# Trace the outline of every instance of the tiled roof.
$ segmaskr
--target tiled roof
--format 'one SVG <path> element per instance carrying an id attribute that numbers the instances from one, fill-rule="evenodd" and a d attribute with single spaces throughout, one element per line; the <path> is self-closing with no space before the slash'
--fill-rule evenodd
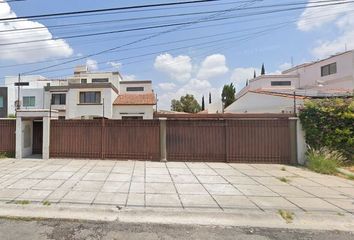
<path id="1" fill-rule="evenodd" d="M 156 103 L 155 95 L 152 93 L 146 93 L 144 94 L 122 94 L 117 97 L 113 104 L 114 105 L 155 105 Z"/>

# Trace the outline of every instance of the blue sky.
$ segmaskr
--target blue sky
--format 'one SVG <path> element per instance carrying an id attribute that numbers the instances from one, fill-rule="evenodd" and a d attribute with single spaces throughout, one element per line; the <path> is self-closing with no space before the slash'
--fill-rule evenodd
<path id="1" fill-rule="evenodd" d="M 276 73 L 291 66 L 291 58 L 295 64 L 318 59 L 354 46 L 354 31 L 353 4 L 316 8 L 311 8 L 260 15 L 259 12 L 277 9 L 273 7 L 265 8 L 272 4 L 302 3 L 307 1 L 294 0 L 275 1 L 271 0 L 257 1 L 248 1 L 222 0 L 216 2 L 164 8 L 135 12 L 120 12 L 83 17 L 48 19 L 36 19 L 20 23 L 0 23 L 0 31 L 16 28 L 25 28 L 44 25 L 49 28 L 24 32 L 0 32 L 0 84 L 6 75 L 13 75 L 34 70 L 54 64 L 125 44 L 174 27 L 112 34 L 92 37 L 65 39 L 65 37 L 74 35 L 118 30 L 190 21 L 197 21 L 211 15 L 210 14 L 123 21 L 118 20 L 135 18 L 231 9 L 237 7 L 263 7 L 229 12 L 217 17 L 229 17 L 223 20 L 216 20 L 189 25 L 176 31 L 146 40 L 110 53 L 95 56 L 72 63 L 41 71 L 34 72 L 49 78 L 70 76 L 75 65 L 88 63 L 93 70 L 102 71 L 118 70 L 128 79 L 149 79 L 153 81 L 154 88 L 158 95 L 160 108 L 168 109 L 172 98 L 177 98 L 186 93 L 193 93 L 199 100 L 210 91 L 215 97 L 219 97 L 221 87 L 227 83 L 234 82 L 238 90 L 245 84 L 246 79 L 253 77 L 253 69 L 259 69 L 264 62 L 268 73 Z M 155 3 L 172 2 L 165 0 L 136 1 L 118 0 L 63 0 L 59 1 L 28 0 L 21 2 L 9 2 L 10 11 L 6 3 L 0 3 L 0 19 L 15 15 L 24 16 L 58 12 L 75 11 Z M 64 40 L 52 40 L 34 43 L 1 46 L 1 43 L 8 43 L 41 39 L 50 37 L 64 38 Z M 105 23 L 56 28 L 52 26 L 66 24 L 92 22 L 111 21 Z"/>

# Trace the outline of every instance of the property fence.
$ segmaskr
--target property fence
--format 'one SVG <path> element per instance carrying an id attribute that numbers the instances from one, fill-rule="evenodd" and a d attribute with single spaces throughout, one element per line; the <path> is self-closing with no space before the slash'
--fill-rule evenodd
<path id="1" fill-rule="evenodd" d="M 256 163 L 290 163 L 294 151 L 291 139 L 294 138 L 295 129 L 291 127 L 291 120 L 286 116 L 264 116 L 262 117 L 246 117 L 215 119 L 193 118 L 189 119 L 181 118 L 173 118 L 165 120 L 61 120 L 51 121 L 50 146 L 50 157 L 59 157 L 117 159 L 160 160 L 161 146 L 166 146 L 167 161 L 206 161 Z M 161 132 L 165 132 L 165 140 L 162 136 Z M 160 124 L 160 121 L 166 121 L 166 124 Z M 163 140 L 167 144 L 160 144 Z"/>
<path id="2" fill-rule="evenodd" d="M 167 150 L 168 160 L 173 161 L 206 161 L 256 163 L 289 163 L 291 151 L 289 123 L 288 119 L 239 119 L 235 120 L 167 120 Z"/>
<path id="3" fill-rule="evenodd" d="M 7 153 L 11 155 L 15 153 L 15 145 L 16 137 L 15 133 L 16 127 L 16 121 L 14 120 L 1 119 L 0 122 L 0 153 Z"/>
<path id="4" fill-rule="evenodd" d="M 90 158 L 138 159 L 136 160 L 158 160 L 160 156 L 159 139 L 159 120 L 146 121 L 132 120 L 127 121 L 115 120 L 67 120 L 63 121 L 59 120 L 51 121 L 50 146 L 50 157 L 57 157 Z"/>

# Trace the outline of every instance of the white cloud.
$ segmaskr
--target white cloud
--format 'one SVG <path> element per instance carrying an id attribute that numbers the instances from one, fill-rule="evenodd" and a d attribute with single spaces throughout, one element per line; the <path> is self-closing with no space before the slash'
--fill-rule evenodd
<path id="1" fill-rule="evenodd" d="M 32 62 L 51 58 L 68 57 L 73 54 L 73 49 L 63 39 L 53 40 L 53 36 L 45 26 L 38 22 L 28 20 L 18 21 L 10 21 L 2 21 L 0 24 L 0 31 L 8 31 L 0 33 L 0 42 L 3 44 L 25 41 L 30 41 L 44 39 L 52 39 L 46 41 L 26 43 L 11 45 L 4 45 L 0 46 L 0 59 L 5 60 L 12 60 L 20 63 L 27 62 Z M 15 13 L 11 9 L 8 3 L 2 3 L 0 9 L 0 18 L 10 18 L 17 17 Z M 30 30 L 25 30 L 11 31 L 18 29 L 32 29 Z"/>
<path id="2" fill-rule="evenodd" d="M 301 15 L 299 21 L 298 19 L 297 25 L 298 29 L 302 31 L 309 31 L 323 26 L 327 23 L 334 21 L 340 15 L 353 5 L 349 3 L 347 4 L 331 5 L 327 6 L 315 7 L 310 8 L 308 7 L 319 5 L 325 5 L 329 3 L 318 3 L 318 0 L 309 0 L 306 8 Z M 349 0 L 337 0 L 343 2 L 349 2 Z"/>
<path id="3" fill-rule="evenodd" d="M 213 78 L 221 76 L 225 74 L 229 71 L 228 67 L 226 65 L 226 59 L 224 55 L 220 54 L 214 54 L 205 58 L 205 59 L 202 63 L 196 78 L 203 79 L 213 79 Z"/>
<path id="4" fill-rule="evenodd" d="M 336 38 L 332 39 L 321 39 L 317 41 L 317 46 L 312 50 L 312 54 L 317 58 L 324 58 L 336 53 L 344 51 L 346 47 L 349 49 L 354 49 L 354 15 L 347 9 L 351 9 L 354 5 L 354 3 L 348 3 L 346 4 L 316 8 L 309 8 L 305 9 L 297 23 L 298 29 L 302 31 L 309 31 L 319 29 L 322 27 L 328 28 L 330 26 L 336 29 L 338 33 Z M 310 0 L 308 6 L 311 6 L 311 2 L 315 0 Z M 350 1 L 344 0 L 341 2 L 348 2 Z M 331 23 L 336 23 L 332 25 L 334 26 L 328 25 Z M 327 15 L 323 15 L 324 12 Z"/>
<path id="5" fill-rule="evenodd" d="M 158 86 L 163 90 L 173 90 L 176 86 L 177 85 L 171 82 L 166 82 L 164 83 L 159 83 Z"/>
<path id="6" fill-rule="evenodd" d="M 232 73 L 231 78 L 231 82 L 235 83 L 236 91 L 242 90 L 241 89 L 246 85 L 246 81 L 254 78 L 254 71 L 256 71 L 256 75 L 259 76 L 261 71 L 260 69 L 249 67 L 251 68 L 235 68 Z"/>
<path id="7" fill-rule="evenodd" d="M 110 61 L 108 62 L 106 63 L 115 69 L 117 69 L 121 68 L 122 64 L 123 63 L 118 62 Z"/>
<path id="8" fill-rule="evenodd" d="M 174 57 L 171 55 L 167 53 L 160 55 L 156 57 L 154 64 L 155 69 L 168 75 L 171 79 L 176 80 L 181 82 L 185 82 L 189 80 L 191 77 L 192 71 L 192 67 L 191 58 L 188 56 L 184 55 L 180 55 L 176 57 Z"/>
<path id="9" fill-rule="evenodd" d="M 286 62 L 284 63 L 279 66 L 279 70 L 282 71 L 286 70 L 292 67 L 292 64 L 290 63 Z"/>
<path id="10" fill-rule="evenodd" d="M 87 59 L 86 64 L 86 65 L 90 71 L 94 71 L 98 70 L 98 64 L 96 60 L 91 59 Z"/>
<path id="11" fill-rule="evenodd" d="M 123 80 L 128 81 L 133 81 L 137 79 L 136 75 L 130 74 L 132 75 L 123 75 Z"/>

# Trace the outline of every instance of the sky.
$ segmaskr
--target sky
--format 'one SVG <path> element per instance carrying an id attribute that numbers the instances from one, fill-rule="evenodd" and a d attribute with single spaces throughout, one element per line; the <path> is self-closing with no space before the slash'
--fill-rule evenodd
<path id="1" fill-rule="evenodd" d="M 213 99 L 220 98 L 222 86 L 233 82 L 238 91 L 244 87 L 247 80 L 252 78 L 255 70 L 259 74 L 261 66 L 264 62 L 267 73 L 277 74 L 291 66 L 327 57 L 333 54 L 354 48 L 354 3 L 344 0 L 335 2 L 347 2 L 346 4 L 317 7 L 312 6 L 334 2 L 326 0 L 221 0 L 213 2 L 188 4 L 176 6 L 147 8 L 133 11 L 129 10 L 83 16 L 50 18 L 33 18 L 20 21 L 0 21 L 0 85 L 5 77 L 21 73 L 39 75 L 49 78 L 63 78 L 71 75 L 75 65 L 87 64 L 92 71 L 119 71 L 126 80 L 152 80 L 154 90 L 158 96 L 158 108 L 168 110 L 172 99 L 178 99 L 187 93 L 194 95 L 200 103 L 203 95 L 207 97 L 210 91 Z M 177 0 L 138 0 L 134 1 L 122 0 L 64 0 L 58 1 L 38 0 L 12 1 L 5 3 L 0 0 L 0 18 L 87 10 L 173 2 Z M 113 31 L 114 33 L 81 37 L 77 36 Z M 98 55 L 93 54 L 110 48 L 117 49 Z M 52 67 L 51 66 L 71 60 L 72 62 Z M 137 28 L 160 26 L 143 30 Z M 181 24 L 177 26 L 162 26 L 161 25 Z M 116 31 L 129 30 L 124 32 Z"/>

